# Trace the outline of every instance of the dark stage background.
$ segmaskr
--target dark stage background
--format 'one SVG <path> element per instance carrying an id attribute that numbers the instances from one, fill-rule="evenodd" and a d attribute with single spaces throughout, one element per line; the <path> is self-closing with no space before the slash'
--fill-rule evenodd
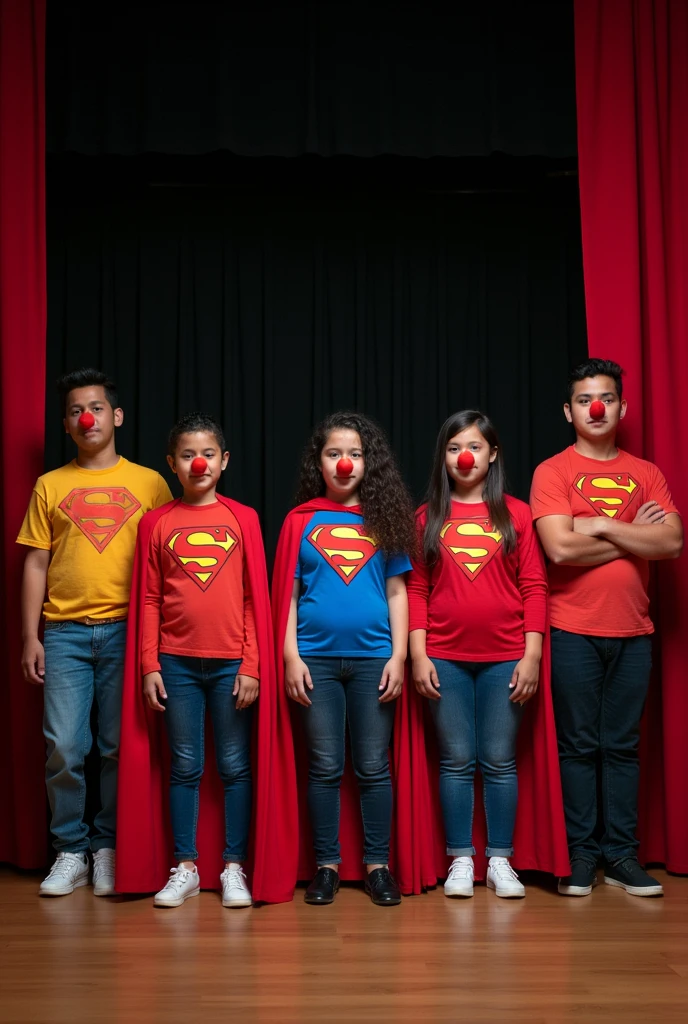
<path id="1" fill-rule="evenodd" d="M 122 454 L 163 471 L 167 431 L 178 414 L 198 407 L 213 412 L 224 422 L 232 457 L 224 486 L 234 496 L 259 508 L 271 556 L 281 520 L 291 502 L 301 449 L 315 421 L 336 408 L 353 407 L 373 415 L 388 430 L 408 482 L 419 500 L 424 490 L 437 427 L 452 410 L 478 406 L 493 416 L 501 433 L 514 492 L 526 499 L 533 466 L 566 444 L 570 434 L 561 412 L 567 368 L 586 354 L 577 183 L 541 162 L 516 172 L 509 163 L 480 168 L 400 160 L 358 162 L 316 159 L 296 171 L 279 161 L 199 161 L 192 175 L 187 165 L 85 160 L 52 157 L 48 169 L 48 381 L 46 465 L 53 468 L 70 456 L 52 384 L 62 369 L 89 363 L 107 368 L 119 383 L 125 419 L 118 441 Z M 493 176 L 493 192 L 455 191 L 447 187 L 450 178 L 467 189 L 477 174 Z"/>

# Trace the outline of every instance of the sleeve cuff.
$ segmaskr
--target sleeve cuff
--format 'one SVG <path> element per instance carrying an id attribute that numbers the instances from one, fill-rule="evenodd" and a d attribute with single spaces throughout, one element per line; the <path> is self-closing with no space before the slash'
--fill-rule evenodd
<path id="1" fill-rule="evenodd" d="M 152 672 L 161 672 L 161 667 L 159 661 L 156 659 L 151 658 L 151 659 L 142 662 L 141 672 L 144 676 Z"/>
<path id="2" fill-rule="evenodd" d="M 259 661 L 252 656 L 250 656 L 241 662 L 238 672 L 238 674 L 246 675 L 256 679 L 260 679 L 259 668 Z"/>

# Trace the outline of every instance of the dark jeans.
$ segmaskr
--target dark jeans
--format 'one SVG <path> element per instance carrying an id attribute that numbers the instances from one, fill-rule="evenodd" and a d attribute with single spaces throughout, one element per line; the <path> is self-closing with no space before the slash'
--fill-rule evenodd
<path id="1" fill-rule="evenodd" d="M 55 851 L 76 853 L 115 847 L 117 783 L 124 658 L 127 625 L 125 621 L 88 625 L 79 621 L 46 622 L 44 637 L 45 660 L 44 709 L 43 725 L 47 751 L 46 783 L 51 813 L 51 826 Z M 101 759 L 100 776 L 101 807 L 94 820 L 94 835 L 89 844 L 89 831 L 84 819 L 86 796 L 85 761 L 92 744 L 90 722 L 94 697 L 98 706 L 98 726 L 97 741 Z"/>
<path id="2" fill-rule="evenodd" d="M 238 711 L 232 691 L 240 664 L 239 660 L 201 658 L 160 654 L 161 672 L 167 695 L 164 714 L 171 753 L 170 799 L 171 819 L 175 845 L 174 856 L 179 861 L 197 859 L 196 836 L 199 802 L 199 789 L 205 761 L 204 744 L 206 703 L 211 716 L 217 767 L 224 786 L 225 802 L 225 861 L 242 861 L 246 858 L 252 805 L 251 740 L 253 706 Z"/>
<path id="3" fill-rule="evenodd" d="M 516 742 L 523 709 L 510 699 L 509 685 L 517 662 L 467 663 L 432 658 L 439 677 L 441 698 L 429 702 L 435 726 L 440 757 L 440 797 L 444 820 L 448 854 L 455 857 L 475 855 L 472 839 L 474 800 L 474 780 L 476 765 L 480 766 L 488 836 L 486 856 L 513 856 L 513 836 L 518 796 L 516 760 Z"/>
<path id="4" fill-rule="evenodd" d="M 364 834 L 364 864 L 388 864 L 392 810 L 392 789 L 388 758 L 395 711 L 395 702 L 380 703 L 378 687 L 387 658 L 355 658 L 311 657 L 306 655 L 304 659 L 311 675 L 313 690 L 308 692 L 313 705 L 309 707 L 299 705 L 309 753 L 309 773 L 308 800 L 317 865 L 340 863 L 339 825 L 340 819 L 340 784 L 345 764 L 345 734 L 348 721 L 352 761 L 359 787 Z"/>
<path id="5" fill-rule="evenodd" d="M 596 863 L 600 854 L 611 864 L 627 856 L 635 856 L 638 844 L 636 837 L 639 766 L 638 755 L 639 727 L 648 689 L 651 667 L 651 641 L 649 636 L 610 638 L 576 634 L 552 628 L 552 686 L 569 850 L 572 859 L 579 857 Z M 601 766 L 601 788 L 603 807 L 604 831 L 599 843 L 595 837 L 597 818 L 597 776 L 598 762 Z"/>

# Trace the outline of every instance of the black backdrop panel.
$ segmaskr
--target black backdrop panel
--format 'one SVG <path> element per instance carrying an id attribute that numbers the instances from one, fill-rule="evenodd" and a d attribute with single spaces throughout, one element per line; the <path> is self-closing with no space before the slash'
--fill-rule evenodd
<path id="1" fill-rule="evenodd" d="M 576 154 L 573 0 L 479 0 L 449 3 L 441 0 L 259 0 L 244 3 L 225 0 L 120 0 L 116 3 L 95 3 L 91 0 L 49 0 L 47 36 L 47 122 L 49 151 L 91 154 L 135 154 L 153 152 L 196 154 L 224 150 L 243 155 L 344 155 L 467 156 L 498 152 L 566 157 Z"/>
<path id="2" fill-rule="evenodd" d="M 117 377 L 126 418 L 118 442 L 121 453 L 165 472 L 166 434 L 178 414 L 198 407 L 217 414 L 225 425 L 232 457 L 225 481 L 228 492 L 258 508 L 264 522 L 270 554 L 294 489 L 300 451 L 315 421 L 333 409 L 353 406 L 376 417 L 390 433 L 407 480 L 419 499 L 424 489 L 437 427 L 451 411 L 476 405 L 491 414 L 500 429 L 514 492 L 526 498 L 533 467 L 570 440 L 561 409 L 567 368 L 586 354 L 578 205 L 576 189 L 563 181 L 549 189 L 506 194 L 388 194 L 377 192 L 234 191 L 217 187 L 158 187 L 72 182 L 54 173 L 49 178 L 48 254 L 49 258 L 48 395 L 46 465 L 50 469 L 71 456 L 61 429 L 52 383 L 61 370 L 85 364 L 101 365 Z"/>

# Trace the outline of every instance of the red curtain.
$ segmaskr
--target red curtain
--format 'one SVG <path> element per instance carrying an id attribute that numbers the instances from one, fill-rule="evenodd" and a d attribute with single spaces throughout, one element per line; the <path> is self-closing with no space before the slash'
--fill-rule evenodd
<path id="1" fill-rule="evenodd" d="M 688 419 L 683 408 L 688 384 L 688 5 L 684 0 L 575 0 L 575 20 L 579 163 L 584 270 L 590 355 L 616 359 L 628 372 L 625 391 L 630 403 L 621 443 L 635 453 L 658 463 L 667 477 L 677 506 L 688 513 Z M 688 580 L 685 563 L 673 561 L 658 566 L 652 616 L 658 628 L 655 649 L 656 670 L 644 727 L 640 809 L 641 856 L 647 861 L 664 862 L 671 871 L 688 872 L 688 699 L 685 642 L 688 631 Z"/>
<path id="2" fill-rule="evenodd" d="M 14 543 L 34 481 L 43 468 L 46 310 L 44 173 L 44 70 L 45 0 L 0 0 L 0 520 L 2 532 L 0 544 L 0 617 L 5 636 L 1 651 L 0 684 L 2 688 L 0 724 L 0 859 L 27 868 L 43 866 L 48 856 L 43 775 L 44 745 L 41 727 L 42 693 L 23 681 L 20 670 L 21 638 L 19 591 L 23 554 Z"/>

